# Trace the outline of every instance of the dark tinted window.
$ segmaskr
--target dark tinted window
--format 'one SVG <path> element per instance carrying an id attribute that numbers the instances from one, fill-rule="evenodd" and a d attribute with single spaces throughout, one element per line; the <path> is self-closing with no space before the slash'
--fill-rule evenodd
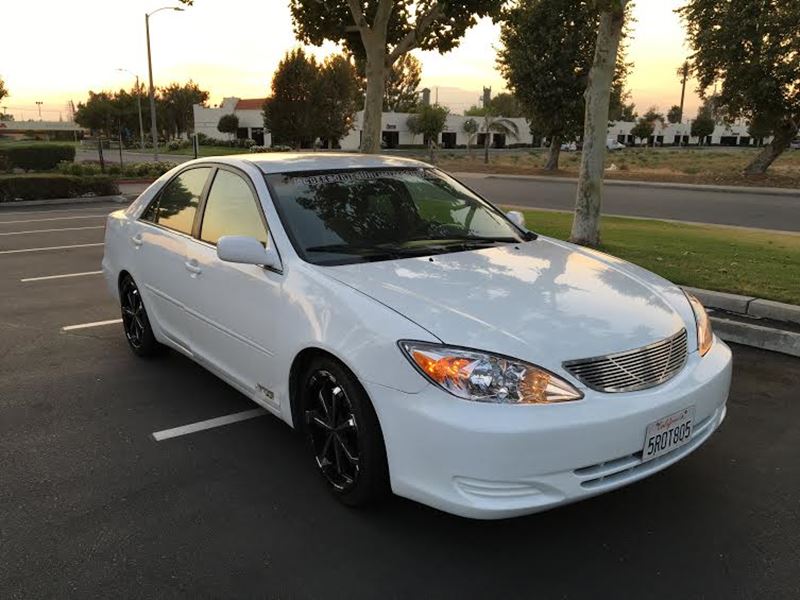
<path id="1" fill-rule="evenodd" d="M 219 170 L 215 176 L 207 200 L 201 230 L 200 238 L 208 243 L 216 244 L 219 238 L 226 235 L 236 235 L 253 237 L 265 244 L 267 240 L 267 233 L 256 204 L 257 200 L 247 182 L 240 176 L 225 170 Z"/>
<path id="2" fill-rule="evenodd" d="M 164 188 L 157 201 L 156 218 L 149 219 L 165 227 L 187 234 L 191 234 L 193 223 L 202 192 L 211 168 L 197 168 L 186 171 L 173 180 Z M 143 217 L 147 219 L 150 207 Z"/>
<path id="3" fill-rule="evenodd" d="M 306 260 L 318 264 L 340 264 L 365 260 L 378 260 L 423 254 L 460 251 L 468 248 L 520 241 L 519 232 L 503 216 L 454 180 L 433 169 L 368 169 L 268 175 L 267 179 L 275 192 L 274 200 L 281 211 L 281 217 L 299 252 Z"/>

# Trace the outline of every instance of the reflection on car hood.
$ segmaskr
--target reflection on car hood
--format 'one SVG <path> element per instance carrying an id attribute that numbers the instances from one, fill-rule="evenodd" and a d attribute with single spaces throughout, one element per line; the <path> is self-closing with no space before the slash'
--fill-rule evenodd
<path id="1" fill-rule="evenodd" d="M 555 369 L 565 360 L 589 357 L 640 347 L 674 334 L 694 318 L 680 288 L 636 266 L 603 254 L 551 239 L 541 237 L 533 242 L 428 257 L 365 263 L 323 268 L 325 273 L 397 311 L 429 331 L 445 343 L 492 351 L 536 362 Z M 689 330 L 690 341 L 695 331 Z"/>

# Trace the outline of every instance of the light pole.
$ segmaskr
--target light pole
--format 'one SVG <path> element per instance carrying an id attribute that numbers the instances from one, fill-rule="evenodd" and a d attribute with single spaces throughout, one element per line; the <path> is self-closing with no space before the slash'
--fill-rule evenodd
<path id="1" fill-rule="evenodd" d="M 126 69 L 122 68 L 117 68 L 117 71 L 124 72 L 134 75 L 136 82 L 136 90 L 138 110 L 138 115 L 140 135 L 140 142 L 142 151 L 144 151 L 145 147 L 143 121 L 141 101 L 141 97 L 139 85 L 139 78 L 138 74 L 136 74 Z"/>
<path id="2" fill-rule="evenodd" d="M 175 6 L 165 6 L 145 14 L 148 63 L 149 83 L 149 98 L 151 118 L 151 133 L 153 144 L 153 150 L 154 160 L 158 162 L 158 143 L 154 89 L 152 66 L 149 25 L 149 18 L 158 12 L 165 10 L 183 11 L 183 8 Z"/>
<path id="3" fill-rule="evenodd" d="M 41 107 L 43 103 L 42 101 L 35 101 L 36 106 L 37 104 L 39 120 L 41 121 L 42 120 L 41 111 Z"/>

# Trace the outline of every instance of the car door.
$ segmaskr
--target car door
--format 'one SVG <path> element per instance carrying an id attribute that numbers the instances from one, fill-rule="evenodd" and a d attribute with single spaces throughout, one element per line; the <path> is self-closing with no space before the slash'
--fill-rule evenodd
<path id="1" fill-rule="evenodd" d="M 191 324 L 186 308 L 189 299 L 187 287 L 193 266 L 187 262 L 186 247 L 198 222 L 198 209 L 212 171 L 211 166 L 188 168 L 169 181 L 144 211 L 132 233 L 131 240 L 135 250 L 137 271 L 134 276 L 139 285 L 149 312 L 156 325 L 166 337 L 191 354 L 191 347 L 188 341 Z"/>
<path id="2" fill-rule="evenodd" d="M 274 389 L 273 358 L 277 341 L 274 336 L 276 315 L 280 306 L 283 278 L 279 269 L 268 269 L 261 266 L 224 262 L 217 257 L 216 244 L 220 237 L 227 235 L 252 236 L 265 245 L 272 244 L 266 221 L 254 187 L 247 175 L 233 168 L 219 167 L 214 174 L 203 208 L 198 233 L 187 245 L 187 259 L 198 271 L 191 279 L 189 291 L 192 298 L 192 307 L 197 326 L 192 328 L 191 344 L 198 354 L 213 367 L 221 371 L 247 392 L 263 402 L 275 405 L 270 390 Z"/>

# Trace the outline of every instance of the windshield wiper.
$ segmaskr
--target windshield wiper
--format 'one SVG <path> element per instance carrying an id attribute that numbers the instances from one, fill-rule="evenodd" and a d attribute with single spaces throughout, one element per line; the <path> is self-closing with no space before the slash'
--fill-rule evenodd
<path id="1" fill-rule="evenodd" d="M 329 244 L 309 247 L 304 251 L 319 253 L 334 253 L 355 255 L 372 258 L 380 257 L 399 258 L 417 256 L 424 252 L 419 248 L 407 248 L 383 244 L 369 245 L 347 244 Z"/>

